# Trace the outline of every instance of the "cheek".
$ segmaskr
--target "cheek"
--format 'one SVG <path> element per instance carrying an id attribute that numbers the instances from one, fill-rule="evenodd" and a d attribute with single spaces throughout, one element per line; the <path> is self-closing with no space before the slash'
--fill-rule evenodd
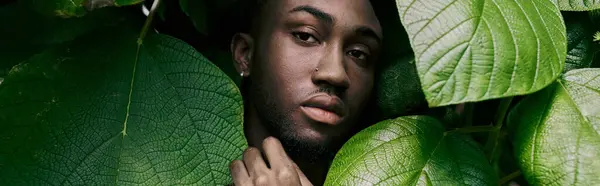
<path id="1" fill-rule="evenodd" d="M 315 69 L 318 63 L 319 53 L 318 51 L 319 47 L 305 47 L 298 45 L 291 37 L 285 33 L 280 32 L 271 40 L 269 48 L 271 52 L 268 54 L 270 59 L 270 64 L 280 72 L 288 76 L 293 76 L 294 81 L 299 78 L 310 78 L 311 69 Z"/>
<path id="2" fill-rule="evenodd" d="M 271 38 L 264 47 L 261 57 L 261 80 L 266 83 L 269 83 L 269 88 L 272 92 L 271 96 L 277 96 L 276 100 L 281 102 L 286 106 L 294 106 L 288 104 L 298 104 L 311 90 L 312 85 L 311 74 L 311 69 L 315 69 L 317 65 L 315 62 L 317 57 L 315 49 L 318 47 L 301 47 L 283 33 L 279 33 L 274 33 Z"/>
<path id="3" fill-rule="evenodd" d="M 374 85 L 374 76 L 372 71 L 363 69 L 363 70 L 354 71 L 351 76 L 351 86 L 348 91 L 348 100 L 350 101 L 351 109 L 356 113 L 361 111 L 367 105 L 373 89 Z"/>

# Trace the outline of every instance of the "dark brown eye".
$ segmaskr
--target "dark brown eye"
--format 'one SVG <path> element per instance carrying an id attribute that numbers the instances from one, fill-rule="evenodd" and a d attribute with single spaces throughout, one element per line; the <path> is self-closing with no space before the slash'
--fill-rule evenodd
<path id="1" fill-rule="evenodd" d="M 349 55 L 360 60 L 366 60 L 367 56 L 368 58 L 367 54 L 361 51 L 357 50 L 352 50 L 348 52 L 348 56 Z"/>
<path id="2" fill-rule="evenodd" d="M 293 33 L 293 36 L 300 40 L 304 42 L 311 43 L 315 43 L 317 42 L 316 38 L 312 35 L 308 33 L 304 32 L 297 32 Z"/>

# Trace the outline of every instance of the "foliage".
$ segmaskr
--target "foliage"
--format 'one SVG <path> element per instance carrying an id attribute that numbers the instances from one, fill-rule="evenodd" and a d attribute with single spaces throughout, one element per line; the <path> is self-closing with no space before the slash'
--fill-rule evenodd
<path id="1" fill-rule="evenodd" d="M 446 133 L 441 123 L 434 118 L 423 116 L 409 116 L 383 121 L 369 128 L 354 136 L 337 155 L 336 160 L 331 167 L 326 184 L 337 185 L 461 185 L 465 184 L 482 185 L 495 185 L 498 179 L 491 166 L 480 166 L 488 164 L 487 160 L 483 152 L 471 138 L 459 133 Z M 396 149 L 403 146 L 403 150 Z"/>
<path id="2" fill-rule="evenodd" d="M 600 69 L 581 69 L 570 71 L 554 83 L 543 90 L 525 98 L 511 111 L 508 122 L 516 125 L 514 144 L 516 155 L 519 160 L 519 166 L 531 184 L 540 185 L 594 185 L 600 182 L 600 173 L 598 169 L 600 162 L 596 161 L 600 153 L 600 106 Z"/>
<path id="3" fill-rule="evenodd" d="M 139 27 L 128 28 L 128 25 L 140 25 L 136 19 L 114 26 L 98 29 L 53 47 L 49 47 L 17 65 L 10 70 L 0 90 L 1 161 L 0 182 L 21 185 L 59 184 L 98 185 L 109 183 L 126 184 L 179 184 L 224 185 L 229 183 L 228 163 L 232 160 L 240 157 L 247 144 L 242 131 L 243 110 L 241 96 L 237 87 L 226 75 L 193 48 L 179 40 L 165 35 L 148 33 L 141 44 L 137 44 Z"/>
<path id="4" fill-rule="evenodd" d="M 242 100 L 238 88 L 239 76 L 233 68 L 227 48 L 213 43 L 219 39 L 229 37 L 230 32 L 216 25 L 230 19 L 219 12 L 235 15 L 241 6 L 237 0 L 216 1 L 196 0 L 163 1 L 145 17 L 140 13 L 143 4 L 150 8 L 153 2 L 136 0 L 20 0 L 0 6 L 0 25 L 11 25 L 0 30 L 0 184 L 20 185 L 61 184 L 91 185 L 122 184 L 178 185 L 185 184 L 220 185 L 231 183 L 226 164 L 240 157 L 246 144 L 242 128 L 243 112 Z M 600 185 L 600 164 L 595 160 L 600 154 L 600 61 L 597 55 L 599 42 L 600 2 L 589 0 L 517 0 L 509 1 L 487 0 L 386 0 L 373 2 L 385 33 L 383 64 L 378 71 L 376 95 L 380 121 L 352 137 L 337 154 L 326 180 L 326 185 L 505 185 L 511 182 L 536 185 Z M 430 108 L 425 114 L 411 115 L 421 108 Z"/>
<path id="5" fill-rule="evenodd" d="M 430 106 L 441 106 L 532 93 L 546 86 L 559 76 L 563 68 L 566 48 L 565 37 L 566 32 L 557 8 L 549 1 L 540 1 L 522 0 L 497 2 L 489 0 L 466 1 L 454 0 L 437 1 L 415 0 L 411 1 L 397 0 L 399 14 L 409 36 L 417 61 L 417 67 L 424 92 Z M 511 21 L 507 20 L 507 15 L 511 15 Z"/>

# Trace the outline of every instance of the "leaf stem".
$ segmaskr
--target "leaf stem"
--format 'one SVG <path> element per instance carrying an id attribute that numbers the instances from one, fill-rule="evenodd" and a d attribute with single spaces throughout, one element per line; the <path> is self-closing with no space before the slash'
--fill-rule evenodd
<path id="1" fill-rule="evenodd" d="M 487 154 L 488 160 L 490 160 L 490 163 L 495 163 L 499 157 L 499 153 L 498 149 L 501 129 L 503 125 L 506 115 L 514 97 L 509 97 L 501 100 L 495 115 L 494 118 L 494 123 L 492 123 L 492 127 L 496 129 L 492 132 L 491 132 L 489 136 L 484 149 L 485 149 Z"/>
<path id="2" fill-rule="evenodd" d="M 511 104 L 514 97 L 509 97 L 507 98 L 501 99 L 498 109 L 496 113 L 493 125 L 494 126 L 499 129 L 502 127 L 505 117 Z"/>
<path id="3" fill-rule="evenodd" d="M 521 175 L 521 171 L 519 170 L 516 171 L 504 177 L 499 180 L 499 185 L 503 185 L 516 178 Z"/>
<path id="4" fill-rule="evenodd" d="M 154 16 L 156 13 L 158 9 L 159 3 L 160 5 L 160 0 L 154 0 L 153 4 L 152 5 L 147 18 L 144 24 L 139 37 L 137 41 L 138 46 L 142 44 L 145 37 L 153 21 Z"/>

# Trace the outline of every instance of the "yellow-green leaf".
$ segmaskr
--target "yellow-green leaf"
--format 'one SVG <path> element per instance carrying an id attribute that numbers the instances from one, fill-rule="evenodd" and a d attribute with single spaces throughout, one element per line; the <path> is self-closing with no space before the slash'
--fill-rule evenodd
<path id="1" fill-rule="evenodd" d="M 494 0 L 396 0 L 400 18 L 409 36 L 416 58 L 417 68 L 425 96 L 431 107 L 448 105 L 466 102 L 472 102 L 532 93 L 542 89 L 553 82 L 562 72 L 567 50 L 565 26 L 558 8 L 551 0 L 512 0 L 508 1 Z"/>
<path id="2" fill-rule="evenodd" d="M 325 185 L 479 185 L 497 185 L 498 181 L 496 174 L 488 162 L 477 143 L 468 137 L 460 134 L 450 133 L 446 134 L 440 122 L 435 119 L 425 116 L 409 116 L 380 122 L 362 131 L 350 139 L 337 154 L 327 176 Z"/>

